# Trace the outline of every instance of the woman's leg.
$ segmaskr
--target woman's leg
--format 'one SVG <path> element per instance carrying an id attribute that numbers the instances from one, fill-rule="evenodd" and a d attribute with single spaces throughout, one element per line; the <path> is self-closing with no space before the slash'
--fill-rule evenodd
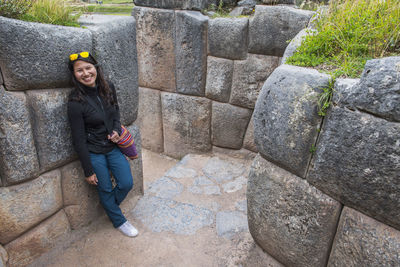
<path id="1" fill-rule="evenodd" d="M 115 228 L 119 227 L 127 221 L 121 211 L 119 207 L 119 203 L 117 203 L 115 193 L 112 187 L 109 171 L 109 165 L 107 161 L 107 154 L 98 154 L 90 153 L 91 162 L 95 172 L 98 179 L 98 183 L 97 187 L 100 201 L 108 216 L 112 222 Z"/>
<path id="2" fill-rule="evenodd" d="M 117 185 L 114 189 L 115 196 L 115 200 L 118 205 L 120 205 L 127 195 L 133 186 L 133 178 L 131 172 L 130 165 L 125 157 L 117 147 L 109 153 L 107 153 L 107 159 L 108 165 L 115 179 Z"/>

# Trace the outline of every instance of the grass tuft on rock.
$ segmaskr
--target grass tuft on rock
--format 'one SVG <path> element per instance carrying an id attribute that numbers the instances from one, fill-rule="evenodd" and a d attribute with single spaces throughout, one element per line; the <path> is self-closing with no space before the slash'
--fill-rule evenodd
<path id="1" fill-rule="evenodd" d="M 340 77 L 350 77 L 355 78 L 360 76 L 367 60 L 374 58 L 396 55 L 400 55 L 400 1 L 396 0 L 337 0 L 331 2 L 328 9 L 320 13 L 315 25 L 317 31 L 305 37 L 301 45 L 294 54 L 287 61 L 288 64 L 311 67 L 324 70 L 332 74 L 333 78 Z"/>

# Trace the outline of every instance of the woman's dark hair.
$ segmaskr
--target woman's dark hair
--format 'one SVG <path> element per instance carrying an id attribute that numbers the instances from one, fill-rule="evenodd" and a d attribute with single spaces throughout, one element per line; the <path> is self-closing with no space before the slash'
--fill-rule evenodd
<path id="1" fill-rule="evenodd" d="M 95 66 L 97 72 L 96 83 L 100 96 L 105 100 L 107 104 L 114 105 L 116 104 L 113 94 L 108 83 L 104 78 L 104 74 L 101 67 L 96 60 L 90 53 L 89 56 L 85 58 L 79 56 L 77 60 L 71 61 L 70 59 L 68 67 L 71 72 L 72 76 L 72 82 L 75 87 L 75 92 L 77 93 L 71 95 L 71 100 L 81 102 L 86 101 L 84 97 L 85 93 L 85 85 L 81 84 L 76 78 L 74 74 L 74 63 L 79 60 L 87 62 Z"/>

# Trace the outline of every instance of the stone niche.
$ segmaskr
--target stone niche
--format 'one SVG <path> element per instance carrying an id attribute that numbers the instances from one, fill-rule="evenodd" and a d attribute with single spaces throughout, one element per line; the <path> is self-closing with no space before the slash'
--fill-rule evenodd
<path id="1" fill-rule="evenodd" d="M 106 77 L 115 85 L 120 106 L 122 123 L 126 125 L 134 137 L 140 158 L 130 162 L 135 187 L 128 196 L 127 201 L 132 208 L 138 196 L 143 194 L 143 181 L 140 128 L 133 122 L 137 119 L 139 97 L 136 43 L 136 20 L 132 17 L 111 17 L 106 23 L 97 16 L 81 17 L 81 22 L 87 28 L 74 28 L 26 22 L 0 17 L 0 202 L 0 266 L 26 266 L 42 254 L 50 250 L 57 242 L 68 237 L 69 232 L 87 225 L 100 216 L 105 214 L 99 203 L 96 189 L 87 184 L 81 167 L 73 148 L 67 114 L 67 100 L 71 91 L 70 74 L 67 66 L 69 54 L 84 51 L 94 54 L 103 67 Z"/>

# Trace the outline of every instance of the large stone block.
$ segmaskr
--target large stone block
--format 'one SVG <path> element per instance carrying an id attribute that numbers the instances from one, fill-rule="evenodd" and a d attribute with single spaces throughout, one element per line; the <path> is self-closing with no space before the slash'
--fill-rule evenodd
<path id="1" fill-rule="evenodd" d="M 321 87 L 328 86 L 329 80 L 329 76 L 314 70 L 286 65 L 282 65 L 274 71 L 265 83 L 257 102 L 254 114 L 254 128 L 255 142 L 261 154 L 270 161 L 275 162 L 299 176 L 304 178 L 311 156 L 310 148 L 315 144 L 321 122 L 321 118 L 317 113 L 317 97 Z"/>
<path id="2" fill-rule="evenodd" d="M 8 254 L 6 250 L 5 250 L 3 246 L 0 245 L 0 267 L 4 267 L 8 266 L 6 265 L 8 261 Z"/>
<path id="3" fill-rule="evenodd" d="M 176 14 L 176 88 L 177 92 L 184 94 L 200 96 L 204 96 L 206 79 L 207 55 L 207 32 L 208 18 L 199 12 L 193 11 L 177 11 Z"/>
<path id="4" fill-rule="evenodd" d="M 211 56 L 226 58 L 231 59 L 245 59 L 247 55 L 248 18 L 217 18 L 209 21 L 208 38 L 208 51 Z"/>
<path id="5" fill-rule="evenodd" d="M 208 4 L 210 0 L 160 0 L 134 0 L 135 5 L 138 6 L 144 6 L 157 8 L 172 9 L 197 10 L 202 10 L 208 7 Z"/>
<path id="6" fill-rule="evenodd" d="M 39 162 L 37 155 L 30 121 L 30 117 L 25 94 L 21 92 L 11 92 L 5 91 L 4 87 L 0 85 L 0 177 L 1 175 L 3 185 L 16 183 L 36 176 L 39 170 Z"/>
<path id="7" fill-rule="evenodd" d="M 33 123 L 33 131 L 40 164 L 40 169 L 44 171 L 71 160 L 75 155 L 72 144 L 71 132 L 67 116 L 67 105 L 68 97 L 71 91 L 70 89 L 53 89 L 51 90 L 33 90 L 27 92 L 28 100 L 31 106 Z"/>
<path id="8" fill-rule="evenodd" d="M 390 57 L 386 58 L 376 59 L 367 61 L 363 72 L 358 84 L 340 91 L 335 94 L 334 101 L 340 105 L 353 109 L 357 109 L 363 111 L 394 121 L 400 122 L 400 70 L 400 57 Z"/>
<path id="9" fill-rule="evenodd" d="M 220 58 L 209 56 L 207 60 L 207 68 L 206 91 L 206 97 L 215 100 L 222 102 L 228 102 L 230 97 L 232 81 L 233 73 L 233 62 L 232 60 Z"/>
<path id="10" fill-rule="evenodd" d="M 25 234 L 5 246 L 6 249 L 9 255 L 9 265 L 17 267 L 20 266 L 25 266 L 29 264 L 41 255 L 50 250 L 54 246 L 58 239 L 70 232 L 70 228 L 68 220 L 63 210 L 61 210 L 56 214 Z"/>
<path id="11" fill-rule="evenodd" d="M 212 107 L 212 141 L 213 145 L 230 148 L 236 149 L 240 149 L 242 147 L 243 141 L 247 126 L 249 122 L 251 117 L 252 111 L 248 109 L 234 106 L 229 104 L 223 103 L 213 102 Z"/>
<path id="12" fill-rule="evenodd" d="M 93 40 L 93 51 L 102 67 L 107 78 L 114 83 L 120 108 L 121 122 L 128 125 L 134 122 L 137 117 L 139 96 L 138 95 L 138 68 L 136 42 L 136 23 L 134 17 L 120 16 L 110 16 L 114 19 L 103 20 L 98 19 L 99 23 L 95 23 L 97 15 L 92 15 L 92 25 L 88 24 L 88 29 L 92 32 Z"/>
<path id="13" fill-rule="evenodd" d="M 64 205 L 64 209 L 70 223 L 72 229 L 77 229 L 88 224 L 104 213 L 99 201 L 97 190 L 95 186 L 90 185 L 87 183 L 79 161 L 76 161 L 61 168 L 61 180 Z"/>
<path id="14" fill-rule="evenodd" d="M 136 21 L 137 46 L 139 73 L 139 84 L 140 86 L 174 92 L 176 91 L 175 71 L 176 67 L 175 60 L 175 15 L 174 11 L 139 7 L 135 7 L 133 11 Z"/>
<path id="15" fill-rule="evenodd" d="M 142 146 L 141 133 L 139 127 L 135 124 L 133 124 L 127 127 L 127 128 L 130 132 L 134 138 L 135 143 L 139 157 L 137 159 L 133 160 L 129 160 L 134 183 L 134 187 L 132 191 L 130 193 L 127 198 L 130 198 L 130 196 L 136 196 L 143 195 L 144 191 L 143 182 L 143 174 L 142 153 Z"/>
<path id="16" fill-rule="evenodd" d="M 285 6 L 265 6 L 257 5 L 256 8 L 254 17 L 250 19 L 249 28 L 249 52 L 251 53 L 278 56 L 282 56 L 287 46 L 287 41 L 293 38 L 304 28 L 306 28 L 308 23 L 314 12 L 294 8 Z"/>
<path id="17" fill-rule="evenodd" d="M 92 39 L 90 31 L 82 28 L 58 26 L 46 24 L 28 22 L 0 17 L 0 65 L 3 75 L 5 87 L 9 90 L 21 90 L 34 89 L 57 88 L 67 87 L 70 83 L 70 73 L 68 69 L 68 56 L 72 53 L 83 51 L 91 51 L 92 45 Z"/>
<path id="18" fill-rule="evenodd" d="M 60 173 L 58 170 L 54 170 L 43 175 L 36 179 L 29 182 L 13 186 L 0 188 L 0 243 L 5 244 L 12 240 L 30 228 L 54 213 L 61 208 L 63 204 L 61 188 Z"/>
<path id="19" fill-rule="evenodd" d="M 230 103 L 244 107 L 253 109 L 263 84 L 269 76 L 279 65 L 279 57 L 259 55 L 249 54 L 248 55 L 247 59 L 242 61 L 234 61 L 234 68 L 232 85 Z"/>
<path id="20" fill-rule="evenodd" d="M 400 172 L 400 124 L 387 121 L 368 114 L 351 111 L 334 106 L 327 115 L 316 149 L 312 162 L 307 180 L 318 188 L 346 205 L 357 209 L 400 230 L 400 182 L 399 176 Z"/>
<path id="21" fill-rule="evenodd" d="M 248 125 L 247 128 L 243 143 L 243 147 L 249 150 L 257 153 L 258 151 L 257 147 L 254 140 L 254 116 L 252 116 Z"/>
<path id="22" fill-rule="evenodd" d="M 180 158 L 189 153 L 197 153 L 209 151 L 211 150 L 211 134 L 210 130 L 211 122 L 211 101 L 205 98 L 187 96 L 169 93 L 161 93 L 163 123 L 164 141 L 164 152 L 168 155 L 176 158 Z"/>
<path id="23" fill-rule="evenodd" d="M 345 207 L 342 212 L 337 232 L 328 264 L 328 266 L 400 266 L 400 232 L 365 215 L 352 209 Z"/>
<path id="24" fill-rule="evenodd" d="M 136 122 L 141 130 L 142 136 L 142 142 L 143 148 L 145 148 L 155 152 L 163 152 L 163 127 L 161 111 L 161 102 L 160 91 L 146 88 L 139 87 L 139 110 L 138 119 Z"/>
<path id="25" fill-rule="evenodd" d="M 282 169 L 263 159 L 259 154 L 253 161 L 249 176 L 247 196 L 249 230 L 256 242 L 269 254 L 286 266 L 325 266 L 329 256 L 330 248 L 336 229 L 341 210 L 341 204 L 325 195 L 302 179 Z"/>

